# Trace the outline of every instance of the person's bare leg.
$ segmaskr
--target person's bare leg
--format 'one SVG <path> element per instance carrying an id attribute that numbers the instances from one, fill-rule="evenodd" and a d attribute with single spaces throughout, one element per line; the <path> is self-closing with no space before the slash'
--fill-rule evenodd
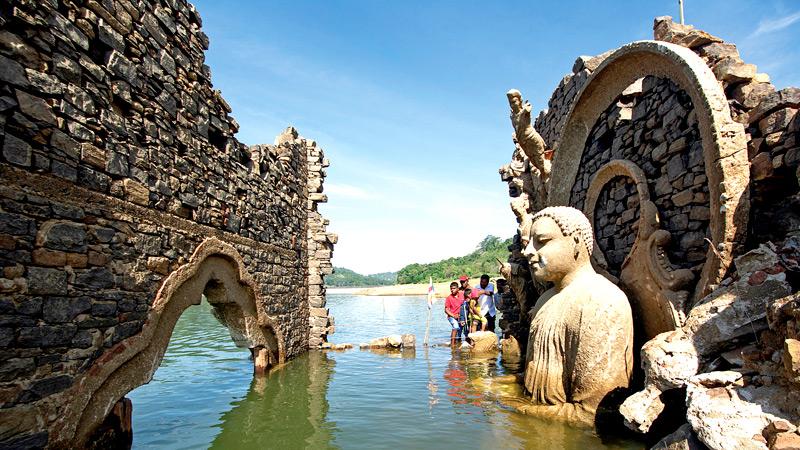
<path id="1" fill-rule="evenodd" d="M 482 321 L 481 322 L 481 331 L 486 331 L 487 326 L 487 322 L 488 321 L 484 320 Z"/>
<path id="2" fill-rule="evenodd" d="M 457 330 L 453 330 L 455 329 L 451 330 L 451 335 L 450 339 L 451 343 L 451 347 L 455 347 Z"/>

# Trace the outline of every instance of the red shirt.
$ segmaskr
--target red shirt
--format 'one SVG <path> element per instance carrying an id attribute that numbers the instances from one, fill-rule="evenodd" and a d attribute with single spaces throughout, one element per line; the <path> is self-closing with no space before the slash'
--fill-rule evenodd
<path id="1" fill-rule="evenodd" d="M 464 301 L 463 292 L 459 291 L 455 296 L 451 295 L 446 298 L 445 305 L 446 310 L 458 317 L 459 311 L 461 306 Z"/>

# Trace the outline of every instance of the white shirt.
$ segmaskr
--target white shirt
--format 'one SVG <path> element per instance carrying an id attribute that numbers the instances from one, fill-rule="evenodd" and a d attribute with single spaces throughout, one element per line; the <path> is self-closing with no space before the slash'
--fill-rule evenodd
<path id="1" fill-rule="evenodd" d="M 484 316 L 488 315 L 493 317 L 496 316 L 496 308 L 494 298 L 494 286 L 490 282 L 484 290 L 490 293 L 480 295 L 479 299 L 479 303 L 481 310 L 481 315 Z M 478 287 L 480 290 L 480 285 Z"/>

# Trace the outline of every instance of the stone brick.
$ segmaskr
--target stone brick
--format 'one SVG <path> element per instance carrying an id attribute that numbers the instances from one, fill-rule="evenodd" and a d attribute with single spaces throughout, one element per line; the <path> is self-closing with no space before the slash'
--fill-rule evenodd
<path id="1" fill-rule="evenodd" d="M 26 142 L 8 133 L 5 135 L 3 147 L 3 157 L 8 161 L 19 166 L 28 167 L 31 165 L 32 151 L 31 146 Z"/>
<path id="2" fill-rule="evenodd" d="M 66 272 L 58 269 L 51 269 L 36 267 L 28 267 L 27 282 L 29 292 L 33 294 L 60 294 L 66 292 L 67 288 L 67 279 Z"/>
<path id="3" fill-rule="evenodd" d="M 754 78 L 757 70 L 755 65 L 743 63 L 740 59 L 728 57 L 722 59 L 712 68 L 715 75 L 719 80 L 731 83 L 746 82 Z"/>
<path id="4" fill-rule="evenodd" d="M 98 267 L 77 272 L 74 284 L 78 287 L 88 289 L 104 289 L 114 287 L 114 276 L 106 267 Z"/>
<path id="5" fill-rule="evenodd" d="M 66 265 L 66 253 L 59 251 L 48 250 L 43 248 L 37 248 L 32 253 L 32 257 L 34 264 L 52 267 L 62 267 Z"/>
<path id="6" fill-rule="evenodd" d="M 26 235 L 35 229 L 35 221 L 22 215 L 10 213 L 0 212 L 0 232 L 11 235 Z"/>
<path id="7" fill-rule="evenodd" d="M 60 250 L 70 252 L 86 252 L 87 248 L 86 232 L 84 226 L 80 224 L 69 222 L 52 221 L 47 223 L 42 227 L 37 235 L 36 243 L 49 249 Z"/>
<path id="8" fill-rule="evenodd" d="M 795 118 L 797 111 L 795 108 L 782 108 L 768 115 L 758 122 L 759 129 L 763 135 L 767 135 L 777 131 L 785 130 Z"/>
<path id="9" fill-rule="evenodd" d="M 0 81 L 6 82 L 16 86 L 25 87 L 29 85 L 23 66 L 17 62 L 2 55 L 0 55 Z"/>
<path id="10" fill-rule="evenodd" d="M 773 173 L 772 159 L 768 152 L 761 152 L 751 161 L 751 173 L 752 179 L 758 181 L 771 177 Z"/>
<path id="11" fill-rule="evenodd" d="M 105 169 L 106 165 L 106 158 L 105 151 L 89 143 L 82 143 L 80 147 L 81 151 L 81 160 L 99 169 Z"/>
<path id="12" fill-rule="evenodd" d="M 674 181 L 683 176 L 685 171 L 685 167 L 682 159 L 680 155 L 676 155 L 671 158 L 667 164 L 666 168 L 667 176 L 670 181 Z"/>
<path id="13" fill-rule="evenodd" d="M 94 302 L 91 306 L 91 312 L 93 316 L 104 317 L 110 317 L 115 315 L 117 311 L 117 302 Z"/>
<path id="14" fill-rule="evenodd" d="M 109 155 L 107 160 L 105 169 L 109 174 L 121 176 L 130 176 L 130 169 L 128 160 L 127 155 L 117 152 L 112 151 Z"/>
<path id="15" fill-rule="evenodd" d="M 51 106 L 43 99 L 29 94 L 20 90 L 16 90 L 15 92 L 18 104 L 22 113 L 33 119 L 53 125 L 57 123 L 53 114 Z"/>
<path id="16" fill-rule="evenodd" d="M 146 206 L 149 202 L 149 190 L 143 185 L 131 179 L 126 179 L 124 182 L 125 195 L 127 200 L 137 204 Z"/>
<path id="17" fill-rule="evenodd" d="M 77 315 L 86 311 L 91 307 L 91 301 L 86 297 L 70 298 L 72 297 L 47 297 L 43 304 L 43 317 L 45 321 L 52 324 L 57 323 L 62 323 L 71 322 Z"/>
<path id="18" fill-rule="evenodd" d="M 25 397 L 20 399 L 20 402 L 34 401 L 64 390 L 72 385 L 72 377 L 64 375 L 57 376 L 37 381 L 32 384 L 28 390 L 24 392 Z"/>
<path id="19" fill-rule="evenodd" d="M 681 207 L 687 205 L 692 202 L 694 195 L 691 189 L 686 189 L 672 196 L 672 200 L 675 206 Z"/>
<path id="20" fill-rule="evenodd" d="M 147 264 L 148 269 L 153 272 L 165 275 L 169 273 L 169 259 L 165 257 L 148 257 Z"/>
<path id="21" fill-rule="evenodd" d="M 30 327 L 20 327 L 17 340 L 18 344 L 23 347 L 56 347 L 68 345 L 77 331 L 77 326 L 73 324 Z"/>

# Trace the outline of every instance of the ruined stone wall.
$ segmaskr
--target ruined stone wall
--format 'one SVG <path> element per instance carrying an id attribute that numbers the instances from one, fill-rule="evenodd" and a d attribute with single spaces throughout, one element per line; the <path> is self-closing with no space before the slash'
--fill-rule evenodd
<path id="1" fill-rule="evenodd" d="M 666 249 L 675 266 L 685 268 L 696 266 L 704 260 L 708 246 L 704 239 L 708 237 L 709 215 L 709 201 L 702 146 L 696 115 L 689 96 L 670 80 L 647 76 L 630 88 L 598 118 L 586 144 L 576 181 L 572 189 L 571 204 L 582 210 L 592 177 L 603 164 L 615 159 L 623 159 L 634 162 L 644 171 L 653 200 L 660 214 L 661 226 L 675 237 Z M 595 206 L 594 225 L 598 245 L 609 263 L 609 271 L 618 276 L 624 258 L 629 254 L 635 239 L 639 213 L 639 199 L 631 179 L 626 177 L 627 183 L 607 184 L 600 199 Z"/>
<path id="2" fill-rule="evenodd" d="M 333 273 L 333 266 L 331 262 L 333 246 L 338 240 L 338 235 L 326 231 L 328 220 L 324 218 L 318 210 L 318 205 L 327 201 L 327 196 L 322 193 L 325 175 L 325 168 L 329 166 L 329 161 L 325 158 L 321 149 L 317 147 L 315 142 L 311 141 L 307 144 L 308 170 L 308 232 L 307 236 L 308 266 L 308 296 L 310 317 L 309 318 L 309 347 L 314 348 L 327 341 L 327 336 L 335 331 L 334 319 L 325 307 L 326 303 L 324 276 Z"/>
<path id="3" fill-rule="evenodd" d="M 322 274 L 329 273 L 331 245 L 308 240 L 324 234 L 325 221 L 315 209 L 322 187 L 322 151 L 296 135 L 267 146 L 246 146 L 233 138 L 238 126 L 220 92 L 212 89 L 210 68 L 202 63 L 209 43 L 195 8 L 183 0 L 45 1 L 18 0 L 0 6 L 0 308 L 0 408 L 4 408 L 0 437 L 3 444 L 41 446 L 51 442 L 46 421 L 37 406 L 79 384 L 91 368 L 113 360 L 112 349 L 124 348 L 124 341 L 139 334 L 150 315 L 156 293 L 170 274 L 185 264 L 203 241 L 212 236 L 234 247 L 255 284 L 258 309 L 270 318 L 282 343 L 283 358 L 304 352 L 309 346 L 309 305 L 324 306 L 324 293 L 320 289 Z M 315 329 L 319 340 L 326 327 Z"/>

